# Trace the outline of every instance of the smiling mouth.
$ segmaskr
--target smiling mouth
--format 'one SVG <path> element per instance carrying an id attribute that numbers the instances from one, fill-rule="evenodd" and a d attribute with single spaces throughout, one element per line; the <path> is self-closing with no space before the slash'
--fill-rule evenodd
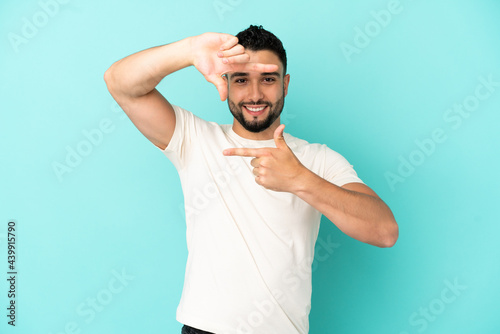
<path id="1" fill-rule="evenodd" d="M 247 106 L 245 105 L 244 107 L 249 114 L 253 116 L 258 116 L 264 113 L 264 112 L 268 106 L 267 105 L 259 106 Z"/>

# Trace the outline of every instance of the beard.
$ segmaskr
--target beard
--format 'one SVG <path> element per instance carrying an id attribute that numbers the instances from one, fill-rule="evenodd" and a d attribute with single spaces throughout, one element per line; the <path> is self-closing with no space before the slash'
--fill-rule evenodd
<path id="1" fill-rule="evenodd" d="M 274 104 L 267 101 L 260 100 L 256 102 L 241 102 L 236 105 L 228 96 L 228 105 L 231 112 L 235 119 L 248 131 L 256 133 L 263 131 L 270 127 L 274 122 L 280 115 L 283 109 L 284 105 L 284 91 L 282 95 Z M 268 106 L 269 111 L 267 117 L 262 120 L 258 120 L 258 117 L 254 117 L 251 121 L 246 120 L 243 113 L 243 105 L 264 105 Z"/>

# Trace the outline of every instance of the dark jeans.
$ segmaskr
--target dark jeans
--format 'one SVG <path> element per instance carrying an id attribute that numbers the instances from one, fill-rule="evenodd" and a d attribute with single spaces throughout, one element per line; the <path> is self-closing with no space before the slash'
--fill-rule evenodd
<path id="1" fill-rule="evenodd" d="M 198 329 L 185 325 L 182 327 L 182 331 L 181 334 L 215 334 L 210 332 L 209 332 Z"/>

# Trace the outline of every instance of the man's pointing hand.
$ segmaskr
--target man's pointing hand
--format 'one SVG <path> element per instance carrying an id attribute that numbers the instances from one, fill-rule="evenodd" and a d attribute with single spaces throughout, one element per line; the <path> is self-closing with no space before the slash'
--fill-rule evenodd
<path id="1" fill-rule="evenodd" d="M 286 125 L 281 124 L 274 132 L 274 140 L 277 148 L 231 148 L 223 150 L 223 154 L 227 156 L 232 156 L 255 157 L 251 160 L 251 164 L 254 168 L 253 173 L 255 176 L 255 181 L 260 185 L 271 190 L 292 193 L 297 190 L 302 177 L 306 175 L 309 170 L 304 166 L 300 162 L 286 143 L 282 133 Z"/>

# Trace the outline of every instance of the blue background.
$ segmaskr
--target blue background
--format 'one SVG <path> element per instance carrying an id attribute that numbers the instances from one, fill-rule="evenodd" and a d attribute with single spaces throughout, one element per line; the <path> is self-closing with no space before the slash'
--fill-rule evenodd
<path id="1" fill-rule="evenodd" d="M 76 327 L 83 333 L 180 333 L 181 325 L 175 319 L 175 311 L 180 298 L 187 255 L 182 193 L 175 168 L 127 119 L 108 93 L 102 76 L 114 61 L 138 51 L 209 31 L 235 34 L 253 24 L 261 24 L 281 38 L 288 53 L 291 81 L 282 119 L 289 133 L 312 142 L 324 143 L 347 158 L 362 179 L 390 205 L 400 226 L 400 239 L 392 249 L 380 249 L 344 236 L 329 220 L 322 220 L 319 240 L 335 242 L 334 250 L 314 264 L 310 333 L 398 333 L 500 333 L 499 302 L 500 293 L 499 200 L 500 179 L 498 175 L 500 84 L 500 1 L 473 1 L 264 1 L 260 0 L 170 1 L 22 1 L 7 0 L 0 3 L 0 147 L 0 255 L 2 277 L 7 277 L 6 222 L 17 222 L 17 327 L 7 326 L 7 281 L 0 279 L 0 333 L 73 333 Z M 157 87 L 168 99 L 206 119 L 224 124 L 233 122 L 225 102 L 219 102 L 217 90 L 192 67 L 170 75 Z M 66 165 L 68 152 L 79 148 L 88 152 L 70 168 L 57 172 L 54 166 Z M 85 146 L 85 133 L 102 126 L 108 131 L 95 144 Z M 119 290 L 111 293 L 109 283 L 121 274 L 127 277 Z M 449 109 L 464 102 L 471 111 L 467 118 Z M 89 304 L 95 298 L 102 301 L 92 317 Z"/>

